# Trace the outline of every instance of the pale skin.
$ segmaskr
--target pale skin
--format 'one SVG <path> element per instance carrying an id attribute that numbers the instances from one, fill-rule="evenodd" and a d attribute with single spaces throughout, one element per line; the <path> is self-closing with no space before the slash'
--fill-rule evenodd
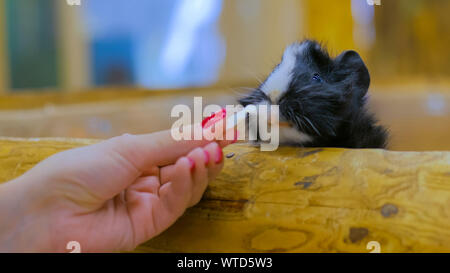
<path id="1" fill-rule="evenodd" d="M 0 186 L 0 252 L 70 252 L 66 248 L 68 241 L 79 241 L 82 252 L 110 252 L 132 250 L 138 245 L 156 236 L 173 224 L 188 208 L 199 202 L 210 180 L 214 179 L 223 167 L 222 147 L 233 141 L 174 141 L 170 135 L 170 130 L 146 135 L 123 135 L 92 145 L 62 152 L 48 158 L 21 176 Z"/>

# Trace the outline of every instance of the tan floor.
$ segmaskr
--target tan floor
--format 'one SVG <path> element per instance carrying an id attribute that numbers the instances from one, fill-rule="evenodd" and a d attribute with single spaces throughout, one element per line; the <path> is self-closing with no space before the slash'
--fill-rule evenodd
<path id="1" fill-rule="evenodd" d="M 174 91 L 147 91 L 136 89 L 119 89 L 97 90 L 92 92 L 27 94 L 0 97 L 0 135 L 16 137 L 68 137 L 105 138 L 125 133 L 146 133 L 170 128 L 172 123 L 177 118 L 170 118 L 170 111 L 175 104 L 185 104 L 192 107 L 194 95 L 204 97 L 203 105 L 212 104 L 226 105 L 234 103 L 238 93 L 232 89 L 215 88 Z M 371 93 L 370 106 L 374 111 L 382 124 L 388 127 L 391 134 L 390 149 L 395 150 L 421 151 L 428 150 L 450 150 L 450 89 L 430 86 L 411 88 L 403 87 L 373 87 Z"/>

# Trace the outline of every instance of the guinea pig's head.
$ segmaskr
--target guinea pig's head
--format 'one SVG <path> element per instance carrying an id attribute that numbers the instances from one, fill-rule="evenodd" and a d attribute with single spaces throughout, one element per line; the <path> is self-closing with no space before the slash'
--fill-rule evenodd
<path id="1" fill-rule="evenodd" d="M 335 137 L 338 127 L 343 123 L 348 122 L 348 116 L 357 111 L 361 111 L 364 106 L 364 99 L 368 89 L 370 81 L 369 72 L 359 54 L 354 51 L 345 51 L 335 58 L 330 57 L 326 50 L 314 41 L 307 40 L 300 43 L 295 43 L 287 47 L 280 62 L 262 84 L 247 96 L 238 101 L 244 106 L 250 105 L 271 104 L 279 105 L 280 119 L 280 142 L 298 144 Z"/>

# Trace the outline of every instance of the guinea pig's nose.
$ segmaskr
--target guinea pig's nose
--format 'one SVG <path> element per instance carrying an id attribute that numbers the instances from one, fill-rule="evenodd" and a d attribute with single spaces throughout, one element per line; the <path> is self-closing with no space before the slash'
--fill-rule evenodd
<path id="1" fill-rule="evenodd" d="M 293 127 L 292 124 L 286 121 L 279 121 L 278 124 L 279 127 L 282 128 L 289 128 Z M 268 123 L 272 126 L 273 124 L 270 122 Z"/>

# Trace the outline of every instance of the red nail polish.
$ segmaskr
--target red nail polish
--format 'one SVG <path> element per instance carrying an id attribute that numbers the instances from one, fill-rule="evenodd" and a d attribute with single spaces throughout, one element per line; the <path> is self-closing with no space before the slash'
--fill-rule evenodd
<path id="1" fill-rule="evenodd" d="M 210 160 L 210 156 L 208 152 L 209 151 L 204 150 L 205 158 L 205 164 L 208 164 Z"/>
<path id="2" fill-rule="evenodd" d="M 208 128 L 215 124 L 217 122 L 225 118 L 226 114 L 226 109 L 224 108 L 222 108 L 222 110 L 213 114 L 202 121 L 202 128 Z"/>
<path id="3" fill-rule="evenodd" d="M 216 164 L 221 162 L 223 158 L 223 152 L 221 148 L 219 147 L 221 146 L 217 146 L 217 155 L 215 163 L 216 163 Z"/>
<path id="4" fill-rule="evenodd" d="M 188 159 L 190 166 L 190 170 L 193 171 L 195 167 L 195 161 L 188 157 L 186 158 Z"/>

